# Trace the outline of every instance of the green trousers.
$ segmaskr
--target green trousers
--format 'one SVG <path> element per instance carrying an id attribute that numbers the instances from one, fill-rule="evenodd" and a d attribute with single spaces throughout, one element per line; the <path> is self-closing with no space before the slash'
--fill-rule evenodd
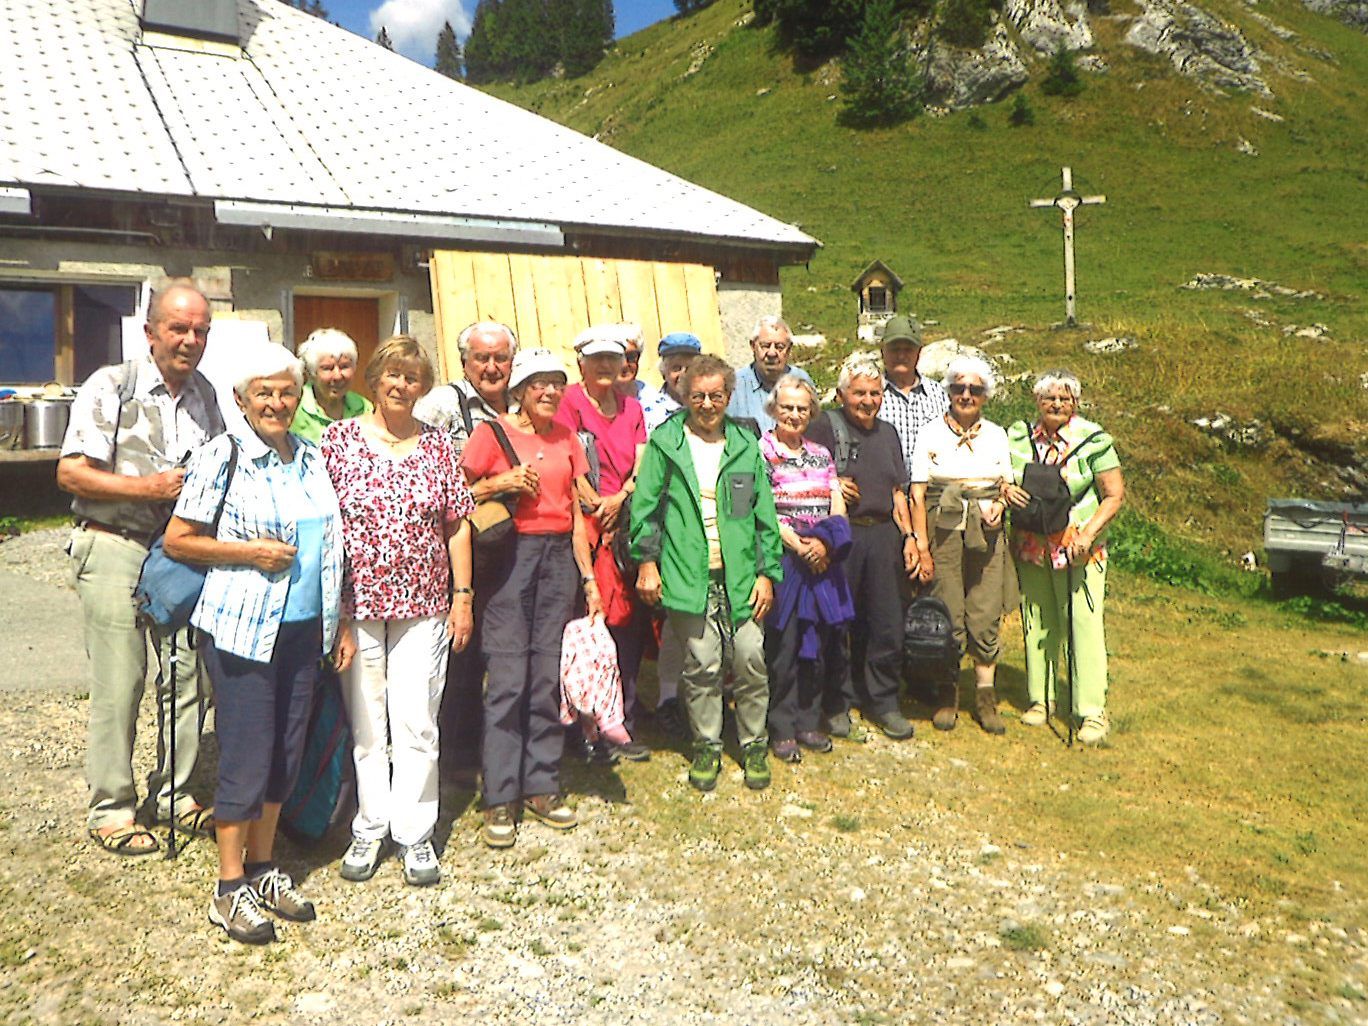
<path id="1" fill-rule="evenodd" d="M 1074 653 L 1073 672 L 1073 713 L 1080 718 L 1103 713 L 1105 709 L 1107 686 L 1107 657 L 1103 621 L 1106 563 L 1095 563 L 1058 570 L 1022 561 L 1018 565 L 1029 699 L 1033 702 L 1056 704 L 1056 683 L 1059 677 L 1061 654 L 1067 653 L 1070 629 L 1069 608 L 1072 601 Z"/>
<path id="2" fill-rule="evenodd" d="M 70 541 L 70 579 L 82 603 L 86 649 L 91 665 L 90 713 L 86 770 L 89 789 L 88 827 L 96 830 L 129 822 L 136 812 L 137 794 L 132 766 L 135 729 L 147 674 L 147 644 L 149 636 L 157 651 L 160 666 L 156 678 L 158 738 L 155 767 L 146 781 L 159 818 L 169 817 L 172 782 L 167 770 L 171 728 L 165 715 L 171 686 L 169 662 L 171 635 L 141 627 L 136 621 L 133 594 L 147 550 L 136 542 L 114 535 L 77 527 Z M 206 704 L 198 652 L 190 647 L 187 630 L 177 633 L 176 697 L 173 720 L 176 733 L 175 793 L 177 815 L 188 811 L 196 802 L 188 787 L 197 762 Z"/>

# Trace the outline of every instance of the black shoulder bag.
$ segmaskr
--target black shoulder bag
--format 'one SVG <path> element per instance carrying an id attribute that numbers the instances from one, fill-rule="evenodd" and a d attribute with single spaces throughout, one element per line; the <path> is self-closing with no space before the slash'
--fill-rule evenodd
<path id="1" fill-rule="evenodd" d="M 1045 464 L 1040 461 L 1038 449 L 1034 440 L 1030 438 L 1030 429 L 1028 424 L 1027 434 L 1033 458 L 1024 466 L 1021 486 L 1030 496 L 1027 506 L 1011 511 L 1011 523 L 1016 528 L 1046 536 L 1060 533 L 1067 527 L 1074 500 L 1062 473 L 1067 462 L 1083 447 L 1103 432 L 1099 430 L 1091 434 L 1065 453 L 1057 464 Z"/>

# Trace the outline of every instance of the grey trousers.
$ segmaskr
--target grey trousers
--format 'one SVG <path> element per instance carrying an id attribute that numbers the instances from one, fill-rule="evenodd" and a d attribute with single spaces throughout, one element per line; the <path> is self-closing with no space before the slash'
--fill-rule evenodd
<path id="1" fill-rule="evenodd" d="M 687 709 L 695 740 L 721 746 L 723 718 L 722 685 L 724 669 L 724 640 L 715 619 L 728 614 L 724 586 L 715 578 L 709 585 L 707 609 L 704 614 L 691 614 L 671 609 L 666 622 L 684 651 L 684 662 L 680 682 L 681 695 Z M 738 739 L 741 745 L 767 741 L 766 726 L 769 690 L 764 648 L 764 631 L 760 624 L 750 618 L 734 629 L 731 664 Z"/>
<path id="2" fill-rule="evenodd" d="M 850 668 L 853 690 L 866 717 L 880 715 L 898 708 L 901 677 L 903 620 L 905 608 L 903 588 L 907 578 L 903 567 L 901 535 L 892 520 L 874 525 L 852 524 L 852 546 L 844 567 L 856 608 L 856 618 L 849 631 Z"/>
<path id="3" fill-rule="evenodd" d="M 101 829 L 131 821 L 138 803 L 132 765 L 136 722 L 147 678 L 147 643 L 149 636 L 158 653 L 159 668 L 156 680 L 158 735 L 156 765 L 147 778 L 147 792 L 155 797 L 157 818 L 168 818 L 170 811 L 171 780 L 167 771 L 170 730 L 165 718 L 171 687 L 170 634 L 142 628 L 136 621 L 133 594 L 147 550 L 140 544 L 116 535 L 77 527 L 71 536 L 69 578 L 82 603 L 85 645 L 92 669 L 86 774 L 89 791 L 88 828 Z M 197 763 L 208 688 L 204 680 L 198 652 L 191 647 L 188 630 L 177 633 L 176 693 L 174 705 L 176 813 L 184 813 L 196 803 L 187 788 Z"/>
<path id="4" fill-rule="evenodd" d="M 482 625 L 481 642 L 487 665 L 483 712 L 482 790 L 486 807 L 518 801 L 523 798 L 559 791 L 559 763 L 563 752 L 564 732 L 559 719 L 560 659 L 563 630 L 573 615 L 579 577 L 572 551 L 571 534 L 556 535 L 516 535 L 513 556 L 494 584 Z"/>

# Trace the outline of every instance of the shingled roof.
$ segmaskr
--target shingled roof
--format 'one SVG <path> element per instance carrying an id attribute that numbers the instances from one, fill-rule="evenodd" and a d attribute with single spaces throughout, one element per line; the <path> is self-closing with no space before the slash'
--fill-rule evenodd
<path id="1" fill-rule="evenodd" d="M 315 228 L 345 217 L 380 234 L 425 234 L 434 221 L 493 226 L 555 238 L 572 231 L 671 237 L 721 245 L 764 248 L 804 260 L 820 244 L 798 229 L 533 114 L 456 82 L 277 0 L 237 0 L 241 48 L 142 34 L 135 0 L 0 0 L 0 186 L 215 201 L 221 221 L 292 223 Z"/>

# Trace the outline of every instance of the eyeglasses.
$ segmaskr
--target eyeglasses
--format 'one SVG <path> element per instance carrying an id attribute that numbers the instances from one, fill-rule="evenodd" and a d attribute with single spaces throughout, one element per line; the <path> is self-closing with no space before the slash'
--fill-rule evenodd
<path id="1" fill-rule="evenodd" d="M 982 385 L 971 385 L 957 382 L 947 386 L 947 391 L 952 395 L 958 395 L 966 393 L 976 397 L 981 397 L 985 395 L 987 389 Z"/>
<path id="2" fill-rule="evenodd" d="M 694 392 L 689 394 L 688 399 L 690 405 L 697 406 L 702 406 L 710 401 L 712 405 L 719 406 L 725 405 L 728 401 L 728 394 L 719 392 L 709 393 Z"/>
<path id="3" fill-rule="evenodd" d="M 532 380 L 527 383 L 526 388 L 544 392 L 552 389 L 559 390 L 563 390 L 567 387 L 566 383 L 558 380 Z"/>

